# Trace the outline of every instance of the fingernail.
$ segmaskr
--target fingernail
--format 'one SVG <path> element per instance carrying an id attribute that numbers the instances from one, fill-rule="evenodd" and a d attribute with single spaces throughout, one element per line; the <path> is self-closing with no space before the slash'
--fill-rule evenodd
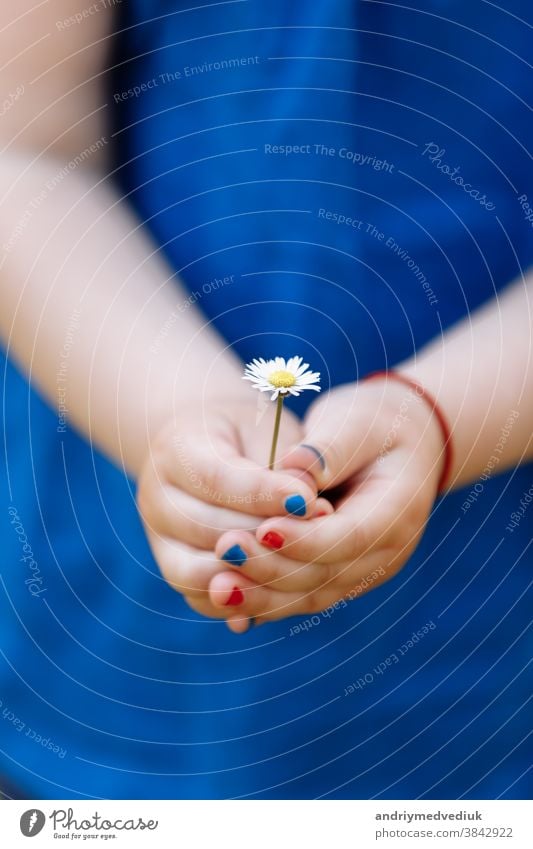
<path id="1" fill-rule="evenodd" d="M 268 531 L 261 540 L 261 544 L 271 549 L 275 550 L 279 550 L 283 545 L 285 540 L 282 535 L 275 531 Z"/>
<path id="2" fill-rule="evenodd" d="M 315 518 L 319 518 L 328 515 L 326 511 L 321 511 L 315 514 Z"/>
<path id="3" fill-rule="evenodd" d="M 320 465 L 324 471 L 326 464 L 323 456 L 319 450 L 313 446 L 308 444 L 301 444 L 301 447 L 308 449 L 314 453 L 317 458 Z"/>
<path id="4" fill-rule="evenodd" d="M 229 597 L 225 603 L 225 606 L 238 606 L 242 604 L 244 600 L 244 595 L 241 589 L 237 587 L 234 587 Z"/>
<path id="5" fill-rule="evenodd" d="M 236 544 L 230 548 L 222 555 L 221 559 L 235 566 L 242 566 L 247 560 L 247 556 L 246 552 L 242 549 L 240 545 Z"/>
<path id="6" fill-rule="evenodd" d="M 284 504 L 286 511 L 290 514 L 301 517 L 305 516 L 306 512 L 306 504 L 305 500 L 300 494 L 295 494 L 290 496 L 286 499 Z"/>

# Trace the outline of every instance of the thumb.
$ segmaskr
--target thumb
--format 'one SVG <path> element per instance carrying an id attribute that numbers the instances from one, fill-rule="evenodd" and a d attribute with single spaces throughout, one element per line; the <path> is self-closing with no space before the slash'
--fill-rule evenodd
<path id="1" fill-rule="evenodd" d="M 301 470 L 310 473 L 315 480 L 319 489 L 328 489 L 342 483 L 376 459 L 381 444 L 378 435 L 377 418 L 380 412 L 376 405 L 369 406 L 368 399 L 362 397 L 355 385 L 350 385 L 323 396 L 312 405 L 304 421 L 303 438 L 286 452 L 281 463 L 284 469 Z"/>

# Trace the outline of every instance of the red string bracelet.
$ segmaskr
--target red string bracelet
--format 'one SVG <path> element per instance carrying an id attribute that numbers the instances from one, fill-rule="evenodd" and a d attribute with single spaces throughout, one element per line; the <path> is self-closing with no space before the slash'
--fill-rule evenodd
<path id="1" fill-rule="evenodd" d="M 409 387 L 415 391 L 418 397 L 423 399 L 430 407 L 437 420 L 441 430 L 443 439 L 444 457 L 444 462 L 437 489 L 439 493 L 443 491 L 447 483 L 453 461 L 453 450 L 451 430 L 444 414 L 439 404 L 432 394 L 420 383 L 414 379 L 393 370 L 389 371 L 384 370 L 371 373 L 365 377 L 365 381 L 371 380 L 379 378 L 386 379 L 391 379 L 401 383 Z"/>

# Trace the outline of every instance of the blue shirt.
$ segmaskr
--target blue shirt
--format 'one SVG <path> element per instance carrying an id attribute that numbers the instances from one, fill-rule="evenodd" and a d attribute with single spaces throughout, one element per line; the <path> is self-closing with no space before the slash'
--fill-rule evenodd
<path id="1" fill-rule="evenodd" d="M 531 515 L 520 506 L 531 485 L 531 465 L 483 481 L 438 501 L 421 544 L 397 578 L 331 613 L 287 620 L 235 637 L 222 624 L 197 616 L 163 580 L 150 553 L 137 517 L 133 484 L 56 417 L 8 360 L 4 360 L 1 545 L 0 626 L 1 770 L 33 797 L 253 798 L 524 798 L 527 793 L 530 625 Z M 302 354 L 322 375 L 325 388 L 392 366 L 490 299 L 531 264 L 532 242 L 527 206 L 533 198 L 526 63 L 532 52 L 520 2 L 509 2 L 505 12 L 487 4 L 416 0 L 409 5 L 317 0 L 312 4 L 251 0 L 190 8 L 176 0 L 132 0 L 123 6 L 108 92 L 118 182 L 200 309 L 242 357 Z M 503 440 L 515 421 L 511 410 L 501 424 Z M 304 412 L 304 395 L 294 409 Z"/>

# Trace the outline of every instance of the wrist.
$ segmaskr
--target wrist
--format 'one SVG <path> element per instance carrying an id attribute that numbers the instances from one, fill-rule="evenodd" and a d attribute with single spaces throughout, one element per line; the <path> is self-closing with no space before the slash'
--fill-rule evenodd
<path id="1" fill-rule="evenodd" d="M 416 425 L 414 449 L 418 457 L 423 454 L 437 480 L 437 493 L 443 492 L 447 488 L 453 461 L 453 448 L 451 431 L 445 414 L 434 396 L 423 383 L 406 370 L 396 369 L 392 370 L 376 372 L 367 376 L 366 380 L 370 383 L 376 381 L 384 383 L 393 406 L 397 410 L 394 422 L 411 421 Z"/>

